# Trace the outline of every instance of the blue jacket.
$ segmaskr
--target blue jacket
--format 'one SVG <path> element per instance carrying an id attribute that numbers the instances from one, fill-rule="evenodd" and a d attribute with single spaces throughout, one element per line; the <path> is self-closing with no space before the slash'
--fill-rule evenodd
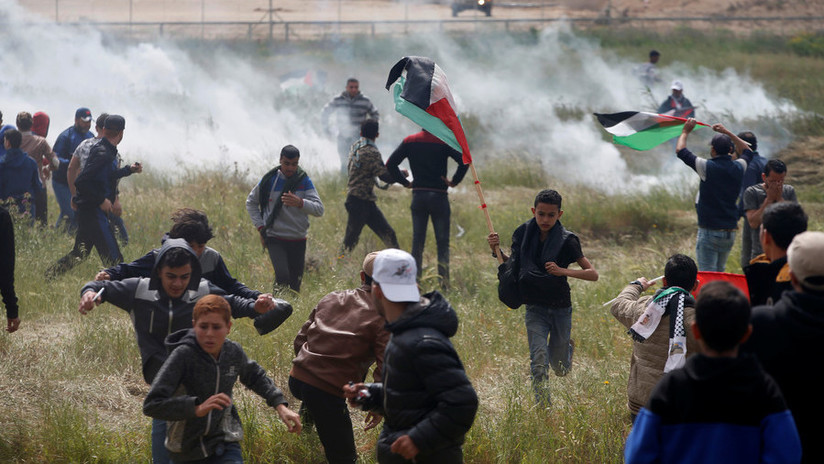
<path id="1" fill-rule="evenodd" d="M 767 162 L 767 159 L 755 152 L 753 152 L 752 160 L 748 162 L 747 170 L 745 170 L 739 195 L 738 210 L 739 208 L 739 216 L 744 218 L 745 212 L 743 202 L 743 196 L 745 189 L 762 181 L 761 175 L 763 172 Z"/>
<path id="2" fill-rule="evenodd" d="M 665 375 L 654 390 L 646 406 L 640 412 L 625 445 L 625 460 L 626 464 L 647 463 L 798 463 L 801 458 L 801 444 L 792 416 L 775 381 L 764 372 L 753 356 L 714 358 L 698 354 L 686 360 L 686 365 Z"/>
<path id="3" fill-rule="evenodd" d="M 0 156 L 4 155 L 7 152 L 3 143 L 3 136 L 5 132 L 9 129 L 14 129 L 15 127 L 11 125 L 4 125 L 0 126 Z"/>
<path id="4" fill-rule="evenodd" d="M 75 126 L 71 126 L 59 134 L 53 146 L 53 150 L 60 162 L 58 170 L 54 172 L 54 181 L 67 185 L 67 169 L 70 161 L 75 150 L 80 143 L 85 140 L 94 137 L 90 130 L 85 133 L 81 133 L 76 130 Z"/>
<path id="5" fill-rule="evenodd" d="M 30 211 L 32 216 L 36 214 L 34 200 L 35 194 L 43 188 L 39 178 L 38 167 L 37 163 L 24 152 L 19 149 L 9 149 L 4 156 L 0 157 L 0 200 L 4 200 L 10 197 L 14 199 L 21 211 L 23 207 L 22 200 L 27 192 L 30 196 Z"/>

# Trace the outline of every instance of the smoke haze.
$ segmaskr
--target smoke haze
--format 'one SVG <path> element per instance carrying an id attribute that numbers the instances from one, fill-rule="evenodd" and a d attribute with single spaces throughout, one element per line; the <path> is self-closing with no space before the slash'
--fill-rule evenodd
<path id="1" fill-rule="evenodd" d="M 684 94 L 697 106 L 698 119 L 708 123 L 723 122 L 733 131 L 749 129 L 758 133 L 760 151 L 770 154 L 789 143 L 789 134 L 775 123 L 775 116 L 797 110 L 792 104 L 767 93 L 761 84 L 732 70 L 694 69 L 676 61 L 660 70 L 663 81 L 646 96 L 632 71 L 640 62 L 629 62 L 601 48 L 597 41 L 580 37 L 563 24 L 545 29 L 535 37 L 495 35 L 453 37 L 432 33 L 386 38 L 354 38 L 323 46 L 291 45 L 273 55 L 256 53 L 256 44 L 232 49 L 209 43 L 160 41 L 151 43 L 121 42 L 90 27 L 65 27 L 33 17 L 12 0 L 0 0 L 0 37 L 5 46 L 0 58 L 0 107 L 6 123 L 12 123 L 18 111 L 45 111 L 51 116 L 50 142 L 72 123 L 75 108 L 87 105 L 96 117 L 100 112 L 117 113 L 126 117 L 126 135 L 120 148 L 127 162 L 140 161 L 149 169 L 169 174 L 181 169 L 224 168 L 234 163 L 257 176 L 276 162 L 281 146 L 294 143 L 302 152 L 301 163 L 312 171 L 334 172 L 339 168 L 335 142 L 322 134 L 319 113 L 324 103 L 343 90 L 347 76 L 359 77 L 362 90 L 381 111 L 381 137 L 377 140 L 385 159 L 404 136 L 419 129 L 394 111 L 389 93 L 383 87 L 390 67 L 403 55 L 432 56 L 447 74 L 470 137 L 470 147 L 483 177 L 483 160 L 509 153 L 535 160 L 556 178 L 590 184 L 607 191 L 641 189 L 683 177 L 687 168 L 667 169 L 675 158 L 668 143 L 651 153 L 619 152 L 591 116 L 591 112 L 654 111 L 669 92 L 669 82 L 677 77 L 685 84 Z M 328 75 L 324 88 L 282 88 L 279 76 L 298 70 L 322 71 Z M 704 153 L 710 130 L 702 130 L 689 145 L 697 153 Z M 630 171 L 624 157 L 643 156 L 645 169 Z"/>

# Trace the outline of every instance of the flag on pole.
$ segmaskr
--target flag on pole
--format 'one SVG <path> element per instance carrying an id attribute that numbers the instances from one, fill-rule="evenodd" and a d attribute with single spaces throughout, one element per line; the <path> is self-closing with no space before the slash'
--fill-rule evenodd
<path id="1" fill-rule="evenodd" d="M 598 120 L 609 133 L 613 135 L 613 142 L 641 151 L 650 149 L 667 141 L 679 136 L 687 119 L 653 113 L 628 111 L 619 113 L 607 114 L 594 113 Z M 707 124 L 697 123 L 701 125 Z"/>
<path id="2" fill-rule="evenodd" d="M 699 271 L 697 276 L 698 284 L 693 294 L 695 298 L 699 295 L 701 288 L 706 284 L 712 281 L 720 280 L 729 282 L 743 292 L 743 293 L 749 300 L 749 293 L 748 284 L 745 275 L 722 272 L 706 271 Z"/>
<path id="3" fill-rule="evenodd" d="M 456 108 L 445 73 L 434 61 L 425 57 L 409 56 L 401 59 L 390 71 L 386 85 L 387 91 L 397 82 L 392 91 L 396 110 L 457 151 L 462 153 L 464 164 L 470 164 L 472 160 L 464 131 L 455 109 Z"/>

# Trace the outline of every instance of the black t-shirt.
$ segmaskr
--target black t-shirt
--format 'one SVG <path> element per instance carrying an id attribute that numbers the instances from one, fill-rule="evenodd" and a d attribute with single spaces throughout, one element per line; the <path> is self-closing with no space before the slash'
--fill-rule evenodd
<path id="1" fill-rule="evenodd" d="M 567 308 L 572 306 L 569 285 L 566 276 L 553 276 L 545 272 L 545 262 L 541 256 L 544 243 L 540 242 L 534 254 L 530 258 L 539 272 L 544 275 L 542 277 L 526 279 L 522 276 L 519 284 L 526 304 L 545 306 L 551 308 Z M 566 239 L 558 253 L 555 263 L 559 266 L 565 268 L 584 256 L 578 237 L 571 233 Z M 513 253 L 520 253 L 520 250 L 512 249 Z"/>

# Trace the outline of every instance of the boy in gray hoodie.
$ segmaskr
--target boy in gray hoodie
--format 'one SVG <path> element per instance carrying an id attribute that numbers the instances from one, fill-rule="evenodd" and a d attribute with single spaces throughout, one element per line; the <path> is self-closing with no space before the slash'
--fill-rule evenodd
<path id="1" fill-rule="evenodd" d="M 298 414 L 289 409 L 282 393 L 259 365 L 248 358 L 239 344 L 226 339 L 231 327 L 229 303 L 219 295 L 208 295 L 197 301 L 192 314 L 194 328 L 177 331 L 167 337 L 166 342 L 170 355 L 158 373 L 144 402 L 144 414 L 157 419 L 169 421 L 165 444 L 174 462 L 242 462 L 240 445 L 243 435 L 241 421 L 232 401 L 232 391 L 237 380 L 266 400 L 267 404 L 273 407 L 290 432 L 299 433 L 302 428 Z"/>
<path id="2" fill-rule="evenodd" d="M 168 239 L 156 256 L 155 265 L 149 278 L 130 278 L 119 281 L 93 281 L 86 284 L 81 291 L 80 312 L 85 315 L 97 305 L 108 302 L 128 312 L 132 320 L 142 361 L 142 370 L 145 382 L 151 384 L 168 355 L 164 342 L 166 337 L 177 330 L 192 328 L 192 314 L 196 301 L 209 294 L 224 295 L 222 290 L 201 277 L 201 268 L 196 254 L 183 239 Z M 288 318 L 293 309 L 288 302 L 262 295 L 255 300 L 227 294 L 226 299 L 230 305 L 233 318 L 247 317 L 266 320 L 271 331 Z M 154 421 L 152 428 L 152 451 L 154 464 L 168 462 L 168 454 L 163 446 L 166 426 L 165 421 Z"/>

